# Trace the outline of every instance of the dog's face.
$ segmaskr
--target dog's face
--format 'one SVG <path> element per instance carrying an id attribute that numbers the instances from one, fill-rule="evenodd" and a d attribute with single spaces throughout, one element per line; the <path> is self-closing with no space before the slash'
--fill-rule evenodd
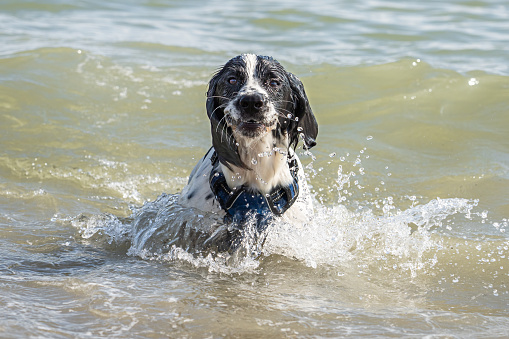
<path id="1" fill-rule="evenodd" d="M 227 62 L 215 75 L 210 82 L 207 94 L 207 111 L 212 127 L 213 145 L 222 163 L 227 165 L 232 164 L 239 167 L 248 168 L 239 158 L 237 149 L 240 139 L 259 139 L 268 133 L 272 133 L 275 143 L 296 147 L 300 136 L 306 148 L 314 147 L 318 129 L 317 124 L 309 104 L 302 84 L 298 78 L 284 69 L 277 61 L 269 57 L 246 54 L 236 57 Z"/>
<path id="2" fill-rule="evenodd" d="M 252 55 L 245 55 L 231 60 L 225 66 L 218 80 L 215 93 L 220 95 L 219 100 L 225 106 L 223 111 L 227 124 L 239 137 L 256 138 L 276 128 L 279 116 L 283 117 L 291 98 L 291 89 L 284 70 L 281 65 L 267 58 L 263 58 Z"/>

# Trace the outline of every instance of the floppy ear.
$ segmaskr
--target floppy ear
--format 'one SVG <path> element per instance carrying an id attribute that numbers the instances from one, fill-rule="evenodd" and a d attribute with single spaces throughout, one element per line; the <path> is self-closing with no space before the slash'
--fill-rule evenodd
<path id="1" fill-rule="evenodd" d="M 227 126 L 224 116 L 224 107 L 221 106 L 221 101 L 219 97 L 217 97 L 216 90 L 218 84 L 219 72 L 211 79 L 207 93 L 206 109 L 211 125 L 212 144 L 217 154 L 219 161 L 232 170 L 231 165 L 232 164 L 238 167 L 247 169 L 248 167 L 242 162 L 238 153 L 237 144 L 232 132 L 231 128 Z"/>
<path id="2" fill-rule="evenodd" d="M 292 98 L 294 105 L 294 114 L 298 121 L 291 121 L 289 124 L 288 131 L 290 139 L 290 143 L 294 148 L 297 146 L 299 139 L 299 135 L 303 140 L 305 149 L 309 149 L 316 145 L 316 139 L 318 132 L 318 125 L 311 108 L 302 83 L 293 73 L 286 73 L 292 90 Z"/>

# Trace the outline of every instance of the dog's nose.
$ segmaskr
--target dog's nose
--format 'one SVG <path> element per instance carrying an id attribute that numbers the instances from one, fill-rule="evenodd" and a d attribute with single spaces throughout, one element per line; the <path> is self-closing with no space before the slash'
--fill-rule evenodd
<path id="1" fill-rule="evenodd" d="M 255 93 L 253 94 L 249 94 L 245 95 L 240 98 L 239 103 L 240 107 L 247 112 L 258 112 L 264 107 L 265 103 L 263 98 L 262 95 L 258 94 L 259 93 Z"/>

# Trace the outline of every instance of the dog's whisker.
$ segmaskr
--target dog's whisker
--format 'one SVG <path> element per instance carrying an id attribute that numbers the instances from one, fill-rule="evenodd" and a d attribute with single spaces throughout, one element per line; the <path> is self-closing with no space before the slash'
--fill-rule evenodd
<path id="1" fill-rule="evenodd" d="M 298 119 L 296 120 L 288 117 L 288 116 L 281 113 L 277 113 L 277 116 L 284 119 L 289 120 L 291 120 L 297 122 L 298 120 Z"/>
<path id="2" fill-rule="evenodd" d="M 233 135 L 228 133 L 227 126 L 225 125 L 224 129 L 226 134 L 228 143 L 231 144 L 232 142 L 232 138 L 234 138 Z"/>
<path id="3" fill-rule="evenodd" d="M 224 108 L 228 105 L 224 104 L 222 105 L 220 105 L 214 109 L 210 115 L 211 116 L 213 116 L 216 112 L 218 109 Z"/>
<path id="4" fill-rule="evenodd" d="M 282 118 L 284 118 L 288 119 L 287 115 L 284 115 L 283 113 L 276 111 L 276 115 Z"/>
<path id="5" fill-rule="evenodd" d="M 281 116 L 287 119 L 289 119 L 294 121 L 298 121 L 300 120 L 296 117 L 294 117 L 294 113 L 288 110 L 283 108 L 279 108 L 279 109 L 289 113 L 287 113 L 285 116 L 283 113 L 276 111 L 279 114 L 281 114 Z"/>
<path id="6" fill-rule="evenodd" d="M 220 132 L 221 136 L 221 142 L 223 141 L 223 137 L 225 137 L 227 142 L 228 142 L 230 145 L 232 136 L 229 132 L 228 134 L 228 125 L 226 124 L 222 124 L 222 128 Z M 216 132 L 218 132 L 218 129 L 220 125 L 218 122 L 218 126 L 216 128 Z M 226 115 L 220 120 L 220 121 L 226 118 Z"/>
<path id="7" fill-rule="evenodd" d="M 224 99 L 230 101 L 230 98 L 223 96 L 215 95 L 211 95 L 213 96 L 207 96 L 207 99 L 212 98 L 217 98 Z"/>
<path id="8" fill-rule="evenodd" d="M 275 102 L 279 103 L 294 103 L 294 101 L 288 100 L 279 100 Z"/>
<path id="9" fill-rule="evenodd" d="M 297 122 L 299 121 L 298 117 L 294 117 L 294 115 L 291 111 L 281 108 L 278 109 L 288 112 L 286 115 L 283 113 L 276 110 L 276 114 L 281 117 L 287 119 Z"/>
<path id="10" fill-rule="evenodd" d="M 223 119 L 226 119 L 226 114 L 224 117 L 219 120 L 217 125 L 216 128 L 216 133 L 218 132 L 219 126 L 220 126 Z"/>
<path id="11" fill-rule="evenodd" d="M 228 131 L 227 132 L 227 127 L 228 126 L 224 125 L 223 126 L 220 133 L 221 133 L 221 142 L 223 142 L 223 136 L 225 136 L 227 142 L 229 142 Z"/>

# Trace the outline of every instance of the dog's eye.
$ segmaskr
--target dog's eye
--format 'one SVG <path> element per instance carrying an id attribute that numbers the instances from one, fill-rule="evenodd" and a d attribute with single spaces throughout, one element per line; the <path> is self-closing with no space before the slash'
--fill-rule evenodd
<path id="1" fill-rule="evenodd" d="M 269 81 L 269 86 L 275 88 L 277 88 L 280 84 L 280 82 L 278 80 L 274 79 L 273 79 Z"/>
<path id="2" fill-rule="evenodd" d="M 228 79 L 228 83 L 232 85 L 236 85 L 238 82 L 238 80 L 234 77 L 232 77 Z"/>

